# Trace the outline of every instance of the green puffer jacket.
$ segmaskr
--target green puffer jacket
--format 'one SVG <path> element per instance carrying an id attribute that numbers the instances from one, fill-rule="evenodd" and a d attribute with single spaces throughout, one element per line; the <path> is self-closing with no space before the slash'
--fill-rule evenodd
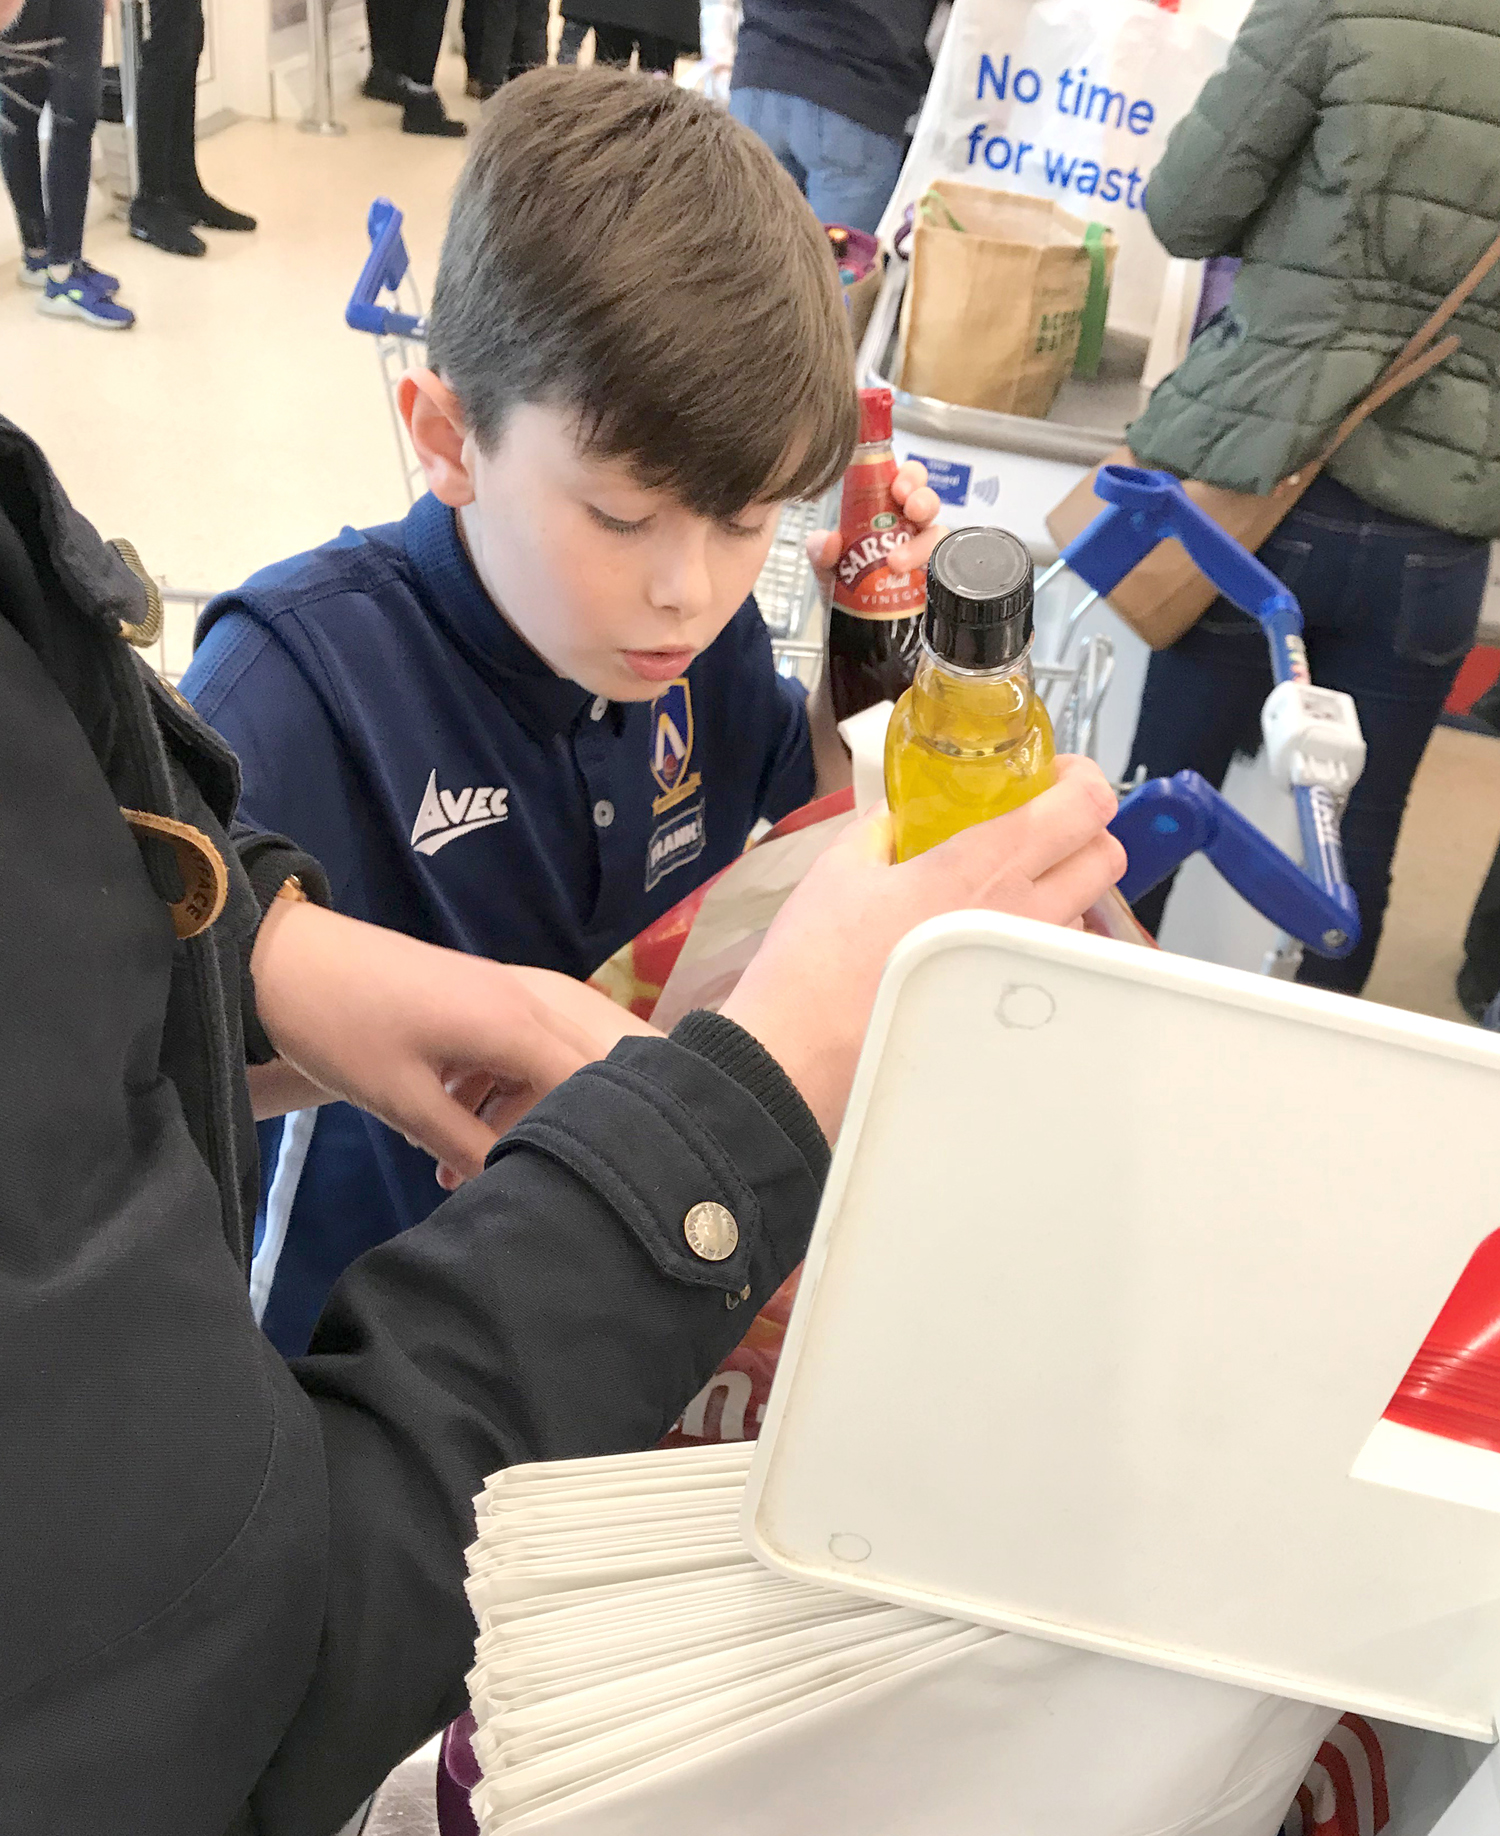
<path id="1" fill-rule="evenodd" d="M 1231 305 L 1202 333 L 1129 432 L 1141 462 L 1224 486 L 1262 493 L 1317 453 L 1407 340 L 1500 234 L 1500 0 L 1257 0 L 1228 57 L 1174 133 L 1148 187 L 1147 212 L 1158 237 L 1175 256 L 1243 256 Z M 1495 270 L 1452 323 L 1463 349 L 1357 430 L 1327 470 L 1372 505 L 1457 534 L 1500 537 L 1500 270 Z"/>

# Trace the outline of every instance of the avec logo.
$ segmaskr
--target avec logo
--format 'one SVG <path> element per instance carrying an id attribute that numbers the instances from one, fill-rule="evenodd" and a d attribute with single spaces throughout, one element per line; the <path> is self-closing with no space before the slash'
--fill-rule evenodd
<path id="1" fill-rule="evenodd" d="M 430 775 L 411 834 L 411 845 L 416 852 L 431 857 L 453 840 L 505 821 L 508 816 L 508 789 L 484 786 L 456 791 L 439 790 L 435 767 Z"/>

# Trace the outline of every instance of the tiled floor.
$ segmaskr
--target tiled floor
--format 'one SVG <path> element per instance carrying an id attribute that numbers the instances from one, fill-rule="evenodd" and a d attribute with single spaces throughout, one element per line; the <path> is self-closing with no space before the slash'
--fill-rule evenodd
<path id="1" fill-rule="evenodd" d="M 1367 994 L 1370 999 L 1454 1020 L 1465 1018 L 1452 989 L 1462 958 L 1462 938 L 1472 904 L 1493 857 L 1500 832 L 1500 739 L 1439 727 L 1417 779 L 1396 857 L 1391 910 Z"/>
<path id="2" fill-rule="evenodd" d="M 326 538 L 344 522 L 369 523 L 402 513 L 406 501 L 371 340 L 344 328 L 341 313 L 367 248 L 364 219 L 372 198 L 388 194 L 404 209 L 416 273 L 430 283 L 451 188 L 463 158 L 463 143 L 403 136 L 397 110 L 356 98 L 340 106 L 350 132 L 339 139 L 305 136 L 291 123 L 241 122 L 201 143 L 200 164 L 209 189 L 262 220 L 255 236 L 211 235 L 208 257 L 185 261 L 137 243 L 112 219 L 91 229 L 88 257 L 123 279 L 121 298 L 140 315 L 135 329 L 122 335 L 37 315 L 34 298 L 0 274 L 0 343 L 5 353 L 0 410 L 40 440 L 77 505 L 107 534 L 129 535 L 152 571 L 174 586 L 201 589 L 233 584 L 255 567 Z M 478 105 L 461 101 L 451 62 L 443 71 L 452 111 L 473 116 Z"/>

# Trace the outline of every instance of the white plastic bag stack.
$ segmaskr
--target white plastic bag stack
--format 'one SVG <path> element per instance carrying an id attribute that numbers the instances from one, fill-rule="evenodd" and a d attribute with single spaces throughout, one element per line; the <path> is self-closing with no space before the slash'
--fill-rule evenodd
<path id="1" fill-rule="evenodd" d="M 469 1593 L 481 1630 L 470 1682 L 483 1780 L 472 1799 L 484 1836 L 548 1827 L 576 1836 L 779 1836 L 794 1828 L 890 1836 L 1254 1836 L 1274 1830 L 1335 1714 L 1234 1687 L 954 1622 L 773 1575 L 750 1558 L 739 1537 L 739 1510 L 752 1447 L 733 1445 L 509 1469 L 491 1480 L 478 1501 Z"/>

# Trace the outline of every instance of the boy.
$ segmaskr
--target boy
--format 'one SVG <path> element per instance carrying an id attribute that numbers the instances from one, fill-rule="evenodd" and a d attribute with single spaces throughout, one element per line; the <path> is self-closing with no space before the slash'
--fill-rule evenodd
<path id="1" fill-rule="evenodd" d="M 786 500 L 819 494 L 842 474 L 858 429 L 847 321 L 825 238 L 791 181 L 757 140 L 702 98 L 617 72 L 551 70 L 508 84 L 488 109 L 456 196 L 431 312 L 430 369 L 403 380 L 401 406 L 432 491 L 400 525 L 354 534 L 268 570 L 208 609 L 184 690 L 242 757 L 247 819 L 295 838 L 326 866 L 337 909 L 456 949 L 581 977 L 739 853 L 758 819 L 778 819 L 848 771 L 829 722 L 821 732 L 819 777 L 804 699 L 773 671 L 768 636 L 750 595 Z M 429 1158 L 369 1116 L 338 1105 L 263 1130 L 263 1218 L 251 1290 L 272 1340 L 289 1355 L 303 1349 L 333 1280 L 357 1254 L 425 1217 L 440 1197 Z M 897 492 L 915 523 L 930 523 L 938 502 L 912 467 Z M 932 538 L 913 542 L 904 564 L 924 564 Z"/>

